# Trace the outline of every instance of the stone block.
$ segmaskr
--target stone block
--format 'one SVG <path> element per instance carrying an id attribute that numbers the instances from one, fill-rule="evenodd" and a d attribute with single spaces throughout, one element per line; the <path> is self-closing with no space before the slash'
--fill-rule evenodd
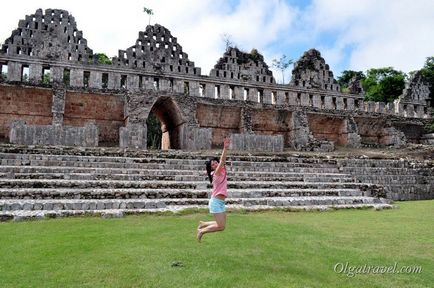
<path id="1" fill-rule="evenodd" d="M 275 152 L 279 152 L 283 151 L 284 142 L 283 135 L 277 135 L 273 136 L 267 135 L 243 134 L 231 134 L 230 138 L 231 140 L 231 145 L 230 149 L 242 151 L 254 151 Z"/>

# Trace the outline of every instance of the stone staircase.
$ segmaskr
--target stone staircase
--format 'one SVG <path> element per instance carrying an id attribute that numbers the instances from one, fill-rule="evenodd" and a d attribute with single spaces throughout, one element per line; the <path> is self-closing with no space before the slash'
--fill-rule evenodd
<path id="1" fill-rule="evenodd" d="M 215 152 L 201 153 L 176 151 L 163 152 L 129 151 L 112 148 L 87 148 L 43 147 L 0 145 L 0 219 L 5 220 L 67 216 L 72 215 L 95 214 L 107 217 L 119 217 L 124 214 L 178 211 L 190 208 L 207 208 L 208 198 L 211 189 L 205 173 L 204 162 Z M 347 208 L 362 208 L 369 207 L 379 209 L 393 207 L 390 200 L 384 198 L 385 194 L 382 186 L 357 180 L 350 173 L 344 172 L 336 159 L 302 157 L 283 155 L 274 156 L 230 155 L 227 164 L 229 197 L 226 202 L 229 209 L 258 210 L 280 208 L 295 210 L 323 210 Z"/>
<path id="2" fill-rule="evenodd" d="M 383 186 L 386 198 L 394 200 L 419 200 L 434 199 L 434 162 L 428 160 L 421 162 L 412 160 L 398 159 L 343 159 L 338 160 L 339 172 L 352 175 L 358 182 L 379 184 Z"/>

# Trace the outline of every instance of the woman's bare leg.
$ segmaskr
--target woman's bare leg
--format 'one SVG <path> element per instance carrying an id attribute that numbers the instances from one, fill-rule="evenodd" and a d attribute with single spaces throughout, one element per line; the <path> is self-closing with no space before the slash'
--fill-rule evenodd
<path id="1" fill-rule="evenodd" d="M 207 227 L 205 226 L 209 226 L 212 225 L 216 223 L 215 221 L 207 221 L 209 222 L 203 221 L 199 221 L 198 229 L 201 229 Z"/>
<path id="2" fill-rule="evenodd" d="M 226 213 L 222 212 L 224 213 L 217 213 L 213 214 L 216 221 L 212 221 L 216 223 L 214 223 L 203 228 L 198 230 L 197 237 L 198 241 L 200 242 L 203 235 L 204 234 L 213 232 L 222 231 L 225 229 L 226 219 Z"/>

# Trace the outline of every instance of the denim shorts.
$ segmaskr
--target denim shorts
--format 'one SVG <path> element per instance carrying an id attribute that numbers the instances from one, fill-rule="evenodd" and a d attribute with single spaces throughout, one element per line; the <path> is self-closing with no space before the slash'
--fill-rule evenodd
<path id="1" fill-rule="evenodd" d="M 217 213 L 224 213 L 226 209 L 225 208 L 225 201 L 218 198 L 212 197 L 211 197 L 208 205 L 210 213 L 214 214 Z"/>

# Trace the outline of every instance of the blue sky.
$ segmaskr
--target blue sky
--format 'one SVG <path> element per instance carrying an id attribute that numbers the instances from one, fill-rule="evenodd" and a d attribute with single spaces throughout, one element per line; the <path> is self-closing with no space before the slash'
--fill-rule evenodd
<path id="1" fill-rule="evenodd" d="M 278 58 L 283 54 L 295 60 L 301 57 L 304 51 L 314 48 L 318 49 L 336 77 L 344 70 L 366 71 L 366 69 L 391 66 L 406 73 L 422 68 L 427 56 L 434 56 L 434 1 L 430 0 L 313 0 L 309 1 L 283 0 L 125 0 L 121 2 L 102 4 L 102 2 L 78 0 L 73 1 L 61 0 L 21 0 L 2 3 L 2 11 L 9 11 L 2 14 L 0 29 L 0 41 L 4 41 L 17 26 L 18 20 L 35 12 L 37 8 L 55 8 L 67 10 L 73 15 L 89 46 L 95 52 L 104 53 L 111 57 L 117 55 L 118 49 L 125 49 L 133 45 L 138 37 L 138 32 L 143 31 L 148 23 L 148 16 L 143 11 L 143 7 L 154 9 L 154 14 L 151 18 L 151 24 L 159 23 L 171 31 L 195 65 L 202 68 L 202 74 L 207 75 L 224 51 L 223 34 L 231 35 L 232 40 L 241 50 L 249 51 L 254 48 L 264 55 L 266 62 L 271 66 L 272 60 Z M 274 71 L 275 78 L 279 82 L 281 77 L 279 71 Z M 284 78 L 289 79 L 290 70 Z"/>

